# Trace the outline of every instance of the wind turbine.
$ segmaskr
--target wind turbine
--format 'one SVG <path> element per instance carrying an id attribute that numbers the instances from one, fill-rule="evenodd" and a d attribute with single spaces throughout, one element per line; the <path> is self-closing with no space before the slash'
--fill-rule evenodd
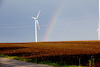
<path id="1" fill-rule="evenodd" d="M 99 1 L 99 18 L 98 29 L 98 40 L 100 40 L 100 0 Z"/>
<path id="2" fill-rule="evenodd" d="M 35 21 L 35 42 L 37 42 L 37 25 L 39 30 L 40 30 L 40 25 L 39 27 L 38 18 L 40 13 L 40 9 L 37 15 L 37 17 L 32 17 Z"/>

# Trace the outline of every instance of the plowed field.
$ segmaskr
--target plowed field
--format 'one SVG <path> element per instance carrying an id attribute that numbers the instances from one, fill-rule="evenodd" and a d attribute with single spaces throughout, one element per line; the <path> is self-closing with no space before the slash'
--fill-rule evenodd
<path id="1" fill-rule="evenodd" d="M 99 54 L 100 52 L 100 41 L 61 41 L 59 42 L 40 42 L 34 43 L 36 42 L 30 43 L 0 43 L 0 53 L 2 54 L 6 54 L 12 56 L 17 56 L 27 58 L 38 57 L 47 56 L 51 56 L 66 55 L 74 55 L 89 54 Z"/>

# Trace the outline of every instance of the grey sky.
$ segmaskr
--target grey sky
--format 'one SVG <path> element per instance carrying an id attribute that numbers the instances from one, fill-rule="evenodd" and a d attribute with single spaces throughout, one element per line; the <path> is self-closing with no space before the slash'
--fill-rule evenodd
<path id="1" fill-rule="evenodd" d="M 57 21 L 54 25 L 51 33 L 47 39 L 47 40 L 44 41 L 61 41 L 78 40 L 97 40 L 97 34 L 96 30 L 98 27 L 98 0 L 2 0 L 2 1 L 0 0 L 0 42 L 33 42 L 35 41 L 34 34 L 34 20 L 30 17 L 32 16 L 36 16 L 39 10 L 41 10 L 40 17 L 39 15 L 40 30 L 38 30 L 38 41 L 43 41 L 44 36 L 45 37 L 47 29 L 48 29 L 50 22 L 60 4 L 63 3 L 61 9 L 57 18 L 56 17 Z"/>

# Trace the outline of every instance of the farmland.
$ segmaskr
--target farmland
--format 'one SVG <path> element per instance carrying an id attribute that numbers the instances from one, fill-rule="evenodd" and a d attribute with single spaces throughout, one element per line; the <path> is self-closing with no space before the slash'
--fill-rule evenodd
<path id="1" fill-rule="evenodd" d="M 100 41 L 60 41 L 58 42 L 39 42 L 35 43 L 37 42 L 23 43 L 0 43 L 0 53 L 3 54 L 11 56 L 16 56 L 26 58 L 37 58 L 37 56 L 39 60 L 37 61 L 45 60 L 49 60 L 51 61 L 64 63 L 66 62 L 66 58 L 68 61 L 68 59 L 70 60 L 68 63 L 70 64 L 71 59 L 72 60 L 74 61 L 78 61 L 79 60 L 79 56 L 82 59 L 88 59 L 86 60 L 82 60 L 84 61 L 88 62 L 86 61 L 89 60 L 91 56 L 95 57 L 96 59 L 100 59 L 99 57 L 100 55 Z M 64 60 L 65 62 L 61 61 L 58 60 Z M 84 66 L 84 62 L 80 62 L 83 64 Z M 71 63 L 72 65 L 73 63 Z M 78 57 L 78 60 L 77 59 Z"/>

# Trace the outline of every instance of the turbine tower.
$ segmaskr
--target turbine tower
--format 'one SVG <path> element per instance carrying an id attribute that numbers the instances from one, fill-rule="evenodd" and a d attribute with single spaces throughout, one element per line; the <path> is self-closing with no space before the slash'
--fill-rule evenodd
<path id="1" fill-rule="evenodd" d="M 98 29 L 98 40 L 100 40 L 100 0 L 99 1 L 99 18 Z"/>
<path id="2" fill-rule="evenodd" d="M 35 21 L 35 42 L 37 42 L 37 25 L 39 30 L 40 30 L 40 25 L 39 27 L 38 18 L 40 13 L 40 9 L 37 16 L 38 17 L 32 17 Z"/>

